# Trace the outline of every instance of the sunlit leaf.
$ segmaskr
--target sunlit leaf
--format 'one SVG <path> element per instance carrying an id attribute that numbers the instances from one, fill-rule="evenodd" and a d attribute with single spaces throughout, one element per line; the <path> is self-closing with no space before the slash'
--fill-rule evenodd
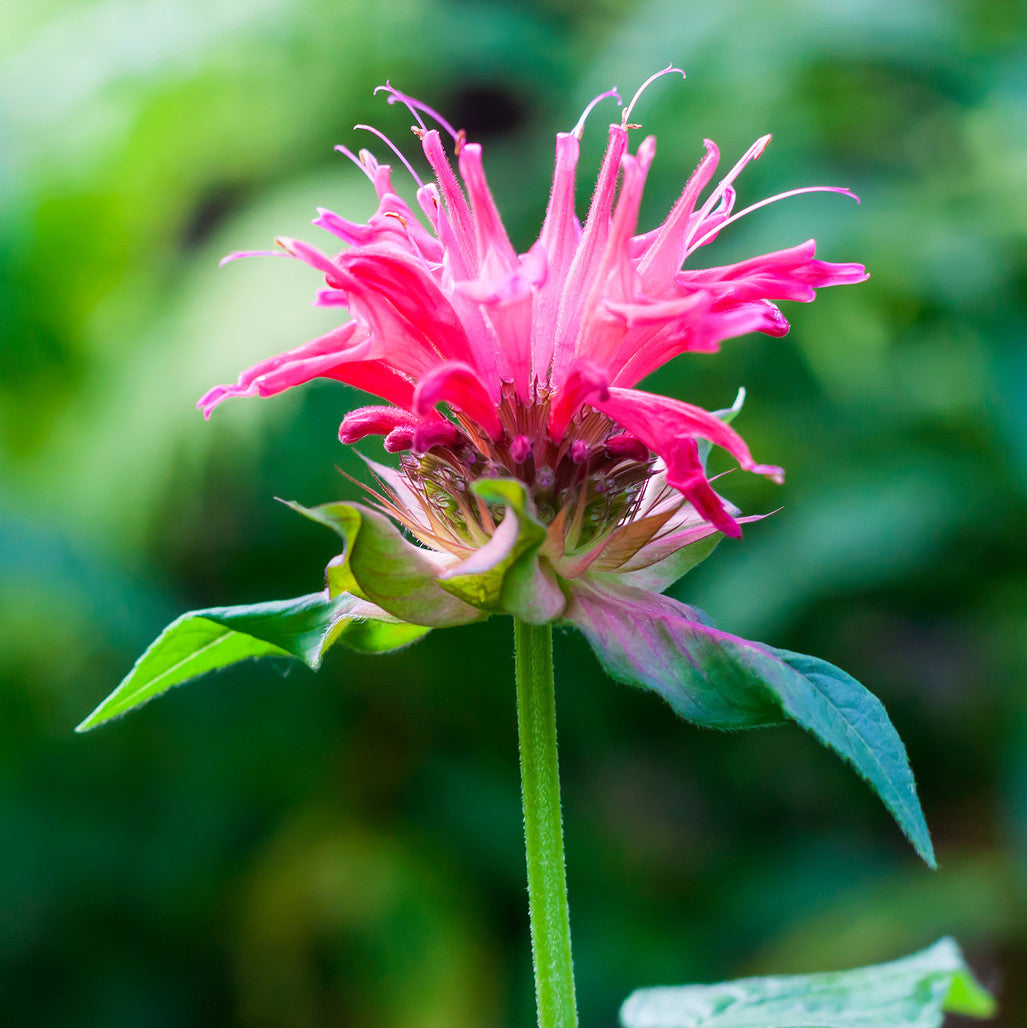
<path id="1" fill-rule="evenodd" d="M 272 656 L 297 658 L 314 670 L 319 666 L 326 650 L 343 637 L 354 649 L 379 652 L 409 644 L 425 632 L 413 626 L 380 623 L 368 620 L 368 613 L 383 613 L 350 596 L 330 598 L 326 591 L 293 599 L 242 606 L 212 608 L 186 613 L 170 624 L 142 655 L 125 679 L 76 730 L 87 731 L 155 698 L 173 686 L 247 659 Z"/>

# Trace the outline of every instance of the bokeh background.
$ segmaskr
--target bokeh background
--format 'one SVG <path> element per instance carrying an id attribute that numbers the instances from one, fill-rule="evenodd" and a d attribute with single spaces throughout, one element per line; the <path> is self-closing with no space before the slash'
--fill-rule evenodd
<path id="1" fill-rule="evenodd" d="M 216 265 L 227 250 L 267 246 L 275 234 L 306 236 L 317 203 L 360 218 L 374 209 L 367 181 L 331 147 L 376 143 L 351 127 L 370 120 L 413 151 L 405 115 L 370 92 L 386 79 L 434 104 L 486 145 L 487 170 L 516 244 L 529 246 L 545 205 L 554 131 L 569 129 L 590 97 L 614 84 L 626 92 L 673 59 L 690 77 L 656 83 L 637 117 L 660 138 L 642 221 L 661 219 L 711 136 L 730 161 L 761 133 L 775 132 L 773 147 L 741 179 L 742 202 L 805 183 L 851 185 L 864 203 L 811 195 L 757 213 L 716 242 L 718 264 L 816 236 L 827 259 L 865 261 L 872 279 L 790 308 L 791 335 L 735 340 L 720 355 L 678 359 L 653 385 L 712 408 L 750 390 L 740 426 L 758 458 L 787 466 L 783 489 L 734 474 L 724 489 L 748 510 L 784 509 L 720 550 L 674 590 L 732 631 L 834 660 L 882 696 L 911 753 L 942 870 L 927 872 L 857 776 L 795 728 L 722 736 L 679 723 L 657 698 L 608 681 L 578 636 L 557 637 L 558 694 L 573 927 L 583 1026 L 611 1028 L 620 1002 L 634 986 L 849 966 L 891 958 L 953 933 L 1003 1001 L 1002 1026 L 1027 1024 L 1027 317 L 1027 21 L 1022 3 L 949 0 L 623 0 L 531 2 L 244 0 L 14 0 L 0 7 L 0 996 L 5 1022 L 35 1027 L 484 1028 L 533 1024 L 508 623 L 503 619 L 438 634 L 391 658 L 332 651 L 320 675 L 258 663 L 193 684 L 91 736 L 71 732 L 166 622 L 185 609 L 292 596 L 318 589 L 333 538 L 274 501 L 275 495 L 311 503 L 358 494 L 337 472 L 361 468 L 335 441 L 338 420 L 360 398 L 332 382 L 270 400 L 229 402 L 205 425 L 193 403 L 207 387 L 324 329 L 310 270 L 283 260 Z M 606 134 L 598 111 L 586 138 L 580 204 Z"/>

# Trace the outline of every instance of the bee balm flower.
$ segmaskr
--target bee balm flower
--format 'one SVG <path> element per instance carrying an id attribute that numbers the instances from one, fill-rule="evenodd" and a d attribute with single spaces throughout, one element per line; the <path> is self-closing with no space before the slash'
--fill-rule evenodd
<path id="1" fill-rule="evenodd" d="M 720 155 L 713 142 L 662 225 L 640 234 L 636 225 L 644 183 L 657 148 L 651 135 L 629 150 L 631 103 L 609 131 L 608 145 L 584 225 L 575 214 L 575 175 L 585 117 L 605 93 L 591 104 L 572 132 L 558 134 L 552 193 L 538 240 L 524 255 L 514 251 L 485 179 L 482 149 L 424 105 L 384 86 L 410 109 L 435 181 L 424 185 L 414 172 L 420 216 L 392 189 L 391 170 L 364 151 L 357 161 L 378 192 L 379 208 L 367 224 L 356 224 L 322 208 L 315 223 L 345 244 L 329 253 L 297 240 L 278 239 L 281 252 L 308 263 L 325 277 L 316 303 L 347 308 L 351 319 L 332 332 L 246 370 L 236 384 L 214 388 L 199 401 L 205 415 L 228 396 L 275 394 L 319 376 L 337 379 L 388 401 L 348 413 L 339 430 L 344 444 L 382 434 L 387 451 L 404 451 L 398 478 L 387 474 L 388 508 L 420 541 L 462 555 L 493 534 L 491 518 L 466 491 L 473 482 L 499 477 L 519 481 L 544 525 L 560 524 L 550 545 L 564 552 L 592 543 L 591 558 L 574 557 L 574 568 L 600 559 L 595 547 L 634 521 L 652 517 L 652 503 L 662 511 L 654 535 L 705 531 L 740 536 L 738 519 L 711 487 L 700 456 L 700 440 L 721 446 L 745 469 L 781 481 L 781 468 L 756 463 L 744 441 L 725 421 L 694 405 L 636 388 L 648 374 L 682 352 L 716 352 L 723 340 L 754 331 L 781 336 L 789 327 L 775 300 L 812 301 L 817 287 L 864 280 L 864 267 L 817 260 L 814 241 L 724 267 L 694 268 L 696 253 L 748 210 L 736 212 L 734 182 L 746 165 L 760 155 L 771 137 L 763 137 L 710 189 Z M 452 138 L 459 176 L 454 172 L 439 130 L 426 127 L 420 112 L 430 115 Z"/>
<path id="2" fill-rule="evenodd" d="M 745 728 L 794 720 L 848 760 L 869 780 L 925 860 L 934 858 L 904 749 L 879 701 L 848 675 L 827 663 L 717 631 L 702 612 L 660 594 L 746 519 L 712 489 L 703 458 L 711 444 L 725 449 L 746 470 L 781 481 L 781 469 L 757 462 L 730 423 L 741 404 L 717 413 L 637 388 L 648 374 L 681 353 L 717 351 L 724 340 L 754 331 L 780 336 L 789 328 L 776 301 L 811 301 L 817 287 L 862 281 L 863 266 L 819 261 L 813 240 L 727 266 L 699 267 L 698 253 L 741 216 L 776 200 L 808 191 L 850 192 L 821 186 L 792 190 L 736 211 L 734 182 L 770 139 L 763 136 L 714 184 L 719 155 L 713 142 L 661 225 L 639 233 L 636 222 L 645 179 L 656 152 L 652 136 L 629 149 L 630 115 L 641 89 L 613 126 L 586 219 L 579 224 L 574 199 L 580 136 L 596 98 L 570 133 L 558 134 L 552 192 L 539 238 L 525 254 L 514 250 L 487 185 L 481 149 L 428 107 L 386 86 L 390 101 L 407 105 L 435 180 L 426 184 L 385 136 L 416 182 L 417 213 L 393 189 L 390 168 L 363 151 L 355 158 L 376 189 L 379 208 L 365 225 L 323 209 L 314 222 L 344 244 L 330 253 L 294 239 L 279 239 L 279 252 L 313 266 L 325 279 L 316 302 L 349 310 L 349 320 L 325 335 L 250 368 L 235 384 L 213 388 L 198 404 L 207 416 L 227 396 L 270 396 L 318 377 L 337 379 L 385 401 L 347 413 L 338 433 L 346 445 L 379 434 L 399 466 L 371 463 L 373 506 L 339 502 L 299 511 L 342 535 L 345 551 L 328 565 L 326 590 L 293 600 L 190 612 L 168 627 L 111 696 L 79 728 L 93 727 L 190 678 L 251 656 L 292 655 L 315 667 L 335 641 L 377 653 L 407 645 L 430 630 L 503 613 L 531 626 L 563 621 L 580 629 L 612 677 L 656 690 L 682 717 L 713 728 Z M 453 167 L 440 131 L 425 125 L 425 113 L 452 138 Z"/>

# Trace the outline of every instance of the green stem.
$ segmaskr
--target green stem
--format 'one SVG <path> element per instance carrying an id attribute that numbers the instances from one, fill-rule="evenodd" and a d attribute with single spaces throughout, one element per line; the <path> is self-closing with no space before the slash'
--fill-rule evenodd
<path id="1" fill-rule="evenodd" d="M 532 626 L 514 619 L 518 727 L 527 868 L 530 925 L 539 1028 L 575 1028 L 578 1024 L 574 988 L 558 768 L 551 626 Z"/>

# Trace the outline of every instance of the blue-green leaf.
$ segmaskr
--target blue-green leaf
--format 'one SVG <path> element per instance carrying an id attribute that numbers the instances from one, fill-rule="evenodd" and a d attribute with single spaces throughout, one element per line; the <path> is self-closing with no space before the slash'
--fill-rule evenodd
<path id="1" fill-rule="evenodd" d="M 740 387 L 730 408 L 716 410 L 712 413 L 726 423 L 731 424 L 742 410 L 746 396 L 746 391 L 744 387 Z M 713 443 L 706 439 L 698 439 L 697 442 L 700 459 L 705 469 Z"/>
<path id="2" fill-rule="evenodd" d="M 945 939 L 912 956 L 889 963 L 834 973 L 750 978 L 717 984 L 641 989 L 632 994 L 621 1007 L 620 1018 L 623 1028 L 940 1028 L 946 1011 L 981 1018 L 991 1017 L 996 1010 L 992 997 L 975 981 L 954 941 Z"/>
<path id="3" fill-rule="evenodd" d="M 848 674 L 824 661 L 776 649 L 716 630 L 700 612 L 668 597 L 625 587 L 577 583 L 567 618 L 584 632 L 598 657 L 614 678 L 658 691 L 679 715 L 705 727 L 732 729 L 768 726 L 790 718 L 851 764 L 874 789 L 916 850 L 931 867 L 935 866 L 933 847 L 918 799 L 905 748 L 879 700 Z"/>

